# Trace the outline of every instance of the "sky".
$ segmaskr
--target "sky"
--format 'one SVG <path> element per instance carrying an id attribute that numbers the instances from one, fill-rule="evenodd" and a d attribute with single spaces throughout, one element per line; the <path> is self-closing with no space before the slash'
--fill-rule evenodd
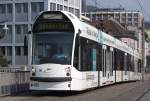
<path id="1" fill-rule="evenodd" d="M 101 8 L 111 8 L 115 7 L 116 8 L 121 6 L 127 10 L 134 11 L 142 11 L 140 12 L 144 13 L 144 15 L 145 21 L 149 21 L 150 23 L 150 0 L 97 0 L 98 5 L 97 6 Z M 87 4 L 90 5 L 88 4 L 92 5 L 94 5 L 97 3 L 93 2 L 96 0 L 87 0 Z M 142 7 L 142 10 L 141 7 L 139 5 L 138 1 L 140 1 L 140 3 Z"/>

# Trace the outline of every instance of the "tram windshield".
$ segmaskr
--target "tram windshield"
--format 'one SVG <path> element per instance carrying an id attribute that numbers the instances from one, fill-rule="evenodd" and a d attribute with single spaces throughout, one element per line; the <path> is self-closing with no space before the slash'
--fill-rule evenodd
<path id="1" fill-rule="evenodd" d="M 73 45 L 73 38 L 74 34 L 70 32 L 48 32 L 46 33 L 41 33 L 40 35 L 40 33 L 33 36 L 33 64 L 41 64 L 48 63 L 65 64 L 71 64 L 72 47 Z"/>
<path id="2" fill-rule="evenodd" d="M 45 12 L 40 15 L 33 25 L 33 31 L 32 29 L 33 35 L 33 41 L 32 39 L 33 46 L 32 44 L 33 49 L 32 54 L 33 58 L 32 60 L 33 64 L 44 64 L 48 63 L 63 64 L 71 64 L 72 49 L 74 36 L 74 28 L 70 20 L 64 15 L 60 12 L 53 12 L 47 11 L 49 12 Z"/>

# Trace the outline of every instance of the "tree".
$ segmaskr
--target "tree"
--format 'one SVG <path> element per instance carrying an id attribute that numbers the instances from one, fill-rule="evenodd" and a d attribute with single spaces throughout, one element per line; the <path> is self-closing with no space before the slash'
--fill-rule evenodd
<path id="1" fill-rule="evenodd" d="M 0 67 L 8 67 L 8 63 L 7 59 L 6 59 L 2 56 L 0 56 Z"/>
<path id="2" fill-rule="evenodd" d="M 2 31 L 0 31 L 0 39 L 2 39 L 5 35 L 6 34 Z"/>

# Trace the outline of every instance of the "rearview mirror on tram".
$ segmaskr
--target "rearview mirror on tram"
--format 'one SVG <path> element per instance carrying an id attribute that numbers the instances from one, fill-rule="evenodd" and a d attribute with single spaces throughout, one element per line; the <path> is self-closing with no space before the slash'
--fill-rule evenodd
<path id="1" fill-rule="evenodd" d="M 24 47 L 28 47 L 28 35 L 29 35 L 33 32 L 29 31 L 27 35 L 25 35 L 24 40 Z"/>
<path id="2" fill-rule="evenodd" d="M 24 47 L 26 47 L 27 49 L 28 45 L 28 40 L 27 36 L 28 35 L 24 36 Z"/>

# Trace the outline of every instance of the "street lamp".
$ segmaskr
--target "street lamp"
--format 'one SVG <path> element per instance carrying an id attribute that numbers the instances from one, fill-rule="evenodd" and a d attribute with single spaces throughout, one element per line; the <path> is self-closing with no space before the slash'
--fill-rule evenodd
<path id="1" fill-rule="evenodd" d="M 6 23 L 5 22 L 3 29 L 6 31 L 9 29 Z"/>
<path id="2" fill-rule="evenodd" d="M 9 29 L 6 23 L 8 20 L 3 20 L 5 21 L 1 21 L 0 24 L 3 24 L 4 22 L 4 27 L 2 29 L 6 32 L 3 33 L 2 31 L 0 34 L 0 39 L 4 37 L 7 33 L 7 32 Z M 0 57 L 2 54 L 2 52 L 0 48 Z"/>
<path id="3" fill-rule="evenodd" d="M 4 37 L 5 34 L 7 34 L 7 32 L 9 29 L 6 22 L 9 20 L 3 20 L 5 21 L 1 21 L 0 24 L 3 24 L 4 22 L 4 27 L 2 28 L 5 32 L 2 34 L 1 32 L 0 38 Z"/>

